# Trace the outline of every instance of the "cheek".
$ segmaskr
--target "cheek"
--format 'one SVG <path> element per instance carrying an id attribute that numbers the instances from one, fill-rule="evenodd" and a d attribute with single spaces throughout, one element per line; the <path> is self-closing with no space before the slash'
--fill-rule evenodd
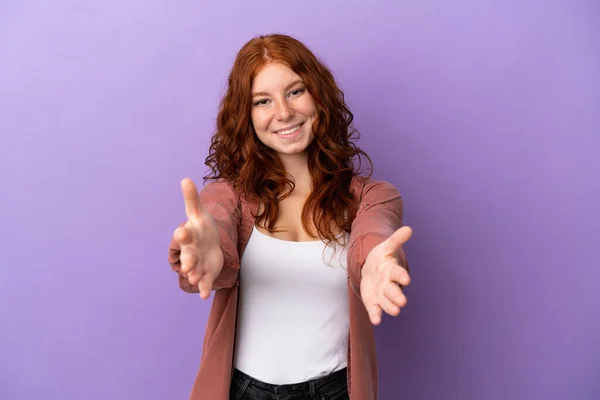
<path id="1" fill-rule="evenodd" d="M 307 101 L 304 106 L 305 114 L 316 118 L 318 111 L 317 112 L 317 107 L 315 102 L 312 98 L 307 99 Z"/>
<path id="2" fill-rule="evenodd" d="M 303 113 L 306 117 L 311 118 L 313 123 L 318 119 L 318 110 L 315 104 L 311 102 L 312 103 L 307 103 L 303 108 Z"/>
<path id="3" fill-rule="evenodd" d="M 267 116 L 259 112 L 255 112 L 251 114 L 252 125 L 253 124 L 255 131 L 260 132 L 267 130 L 269 122 Z"/>

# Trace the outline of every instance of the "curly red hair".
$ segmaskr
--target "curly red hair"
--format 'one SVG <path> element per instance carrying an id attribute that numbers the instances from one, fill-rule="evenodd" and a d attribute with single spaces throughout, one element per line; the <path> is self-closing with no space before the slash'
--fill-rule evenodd
<path id="1" fill-rule="evenodd" d="M 244 45 L 238 53 L 228 79 L 228 89 L 221 102 L 217 120 L 217 125 L 205 163 L 212 170 L 203 180 L 225 179 L 230 182 L 240 195 L 249 200 L 261 203 L 264 207 L 256 217 L 259 224 L 272 232 L 279 213 L 278 202 L 294 190 L 294 183 L 287 176 L 283 165 L 274 151 L 263 144 L 256 136 L 251 119 L 251 88 L 254 77 L 268 62 L 278 62 L 287 66 L 300 76 L 317 105 L 317 117 L 313 125 L 314 138 L 307 149 L 309 169 L 314 189 L 305 203 L 302 213 L 302 223 L 305 231 L 314 238 L 318 237 L 328 243 L 336 240 L 336 228 L 350 233 L 351 224 L 356 214 L 358 205 L 349 188 L 354 176 L 360 174 L 361 156 L 367 157 L 371 176 L 373 165 L 368 155 L 354 144 L 360 134 L 352 127 L 353 115 L 345 103 L 344 96 L 329 69 L 301 42 L 287 35 L 273 34 L 254 38 Z M 309 220 L 317 231 L 316 236 Z"/>

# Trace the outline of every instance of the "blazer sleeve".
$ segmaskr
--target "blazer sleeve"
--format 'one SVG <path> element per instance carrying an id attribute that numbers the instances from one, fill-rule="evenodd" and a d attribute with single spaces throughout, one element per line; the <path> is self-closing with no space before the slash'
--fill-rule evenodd
<path id="1" fill-rule="evenodd" d="M 361 270 L 370 251 L 389 237 L 403 225 L 403 204 L 401 195 L 395 187 L 389 183 L 381 181 L 372 181 L 365 184 L 361 195 L 361 199 L 358 211 L 351 228 L 348 255 L 348 274 L 355 293 L 359 294 L 361 275 Z M 398 252 L 398 263 L 409 271 L 407 257 L 402 247 Z"/>
<path id="2" fill-rule="evenodd" d="M 238 250 L 238 227 L 241 220 L 241 213 L 238 197 L 229 183 L 220 181 L 207 183 L 199 192 L 199 198 L 204 209 L 210 213 L 217 225 L 219 233 L 220 244 L 224 257 L 224 263 L 223 268 L 213 284 L 213 290 L 232 287 L 238 284 L 240 261 Z M 180 247 L 176 241 L 172 239 L 170 240 L 168 261 L 172 268 L 178 275 L 180 289 L 190 293 L 199 293 L 198 287 L 190 285 L 186 277 L 181 274 Z"/>

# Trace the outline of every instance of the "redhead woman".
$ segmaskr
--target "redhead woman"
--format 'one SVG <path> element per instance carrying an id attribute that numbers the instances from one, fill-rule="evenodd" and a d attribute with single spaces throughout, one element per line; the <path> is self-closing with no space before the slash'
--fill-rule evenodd
<path id="1" fill-rule="evenodd" d="M 253 38 L 240 49 L 229 76 L 227 91 L 222 101 L 206 164 L 211 169 L 201 190 L 187 177 L 181 183 L 187 220 L 175 230 L 170 246 L 169 262 L 178 276 L 180 288 L 208 300 L 212 292 L 214 296 L 206 329 L 200 366 L 189 400 L 305 400 L 377 400 L 377 367 L 373 325 L 380 324 L 383 312 L 396 317 L 407 301 L 401 289 L 409 283 L 408 265 L 403 247 L 413 232 L 403 224 L 402 200 L 397 188 L 386 182 L 374 180 L 360 171 L 360 157 L 370 158 L 354 144 L 358 133 L 351 127 L 353 117 L 330 71 L 306 46 L 292 37 L 277 34 Z"/>

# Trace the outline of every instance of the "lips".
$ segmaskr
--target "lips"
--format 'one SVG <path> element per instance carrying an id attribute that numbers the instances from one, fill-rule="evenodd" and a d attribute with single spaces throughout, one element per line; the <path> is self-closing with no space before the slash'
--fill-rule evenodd
<path id="1" fill-rule="evenodd" d="M 299 129 L 302 125 L 302 124 L 303 123 L 299 124 L 289 127 L 276 131 L 275 133 L 282 136 L 290 135 L 298 131 Z"/>

